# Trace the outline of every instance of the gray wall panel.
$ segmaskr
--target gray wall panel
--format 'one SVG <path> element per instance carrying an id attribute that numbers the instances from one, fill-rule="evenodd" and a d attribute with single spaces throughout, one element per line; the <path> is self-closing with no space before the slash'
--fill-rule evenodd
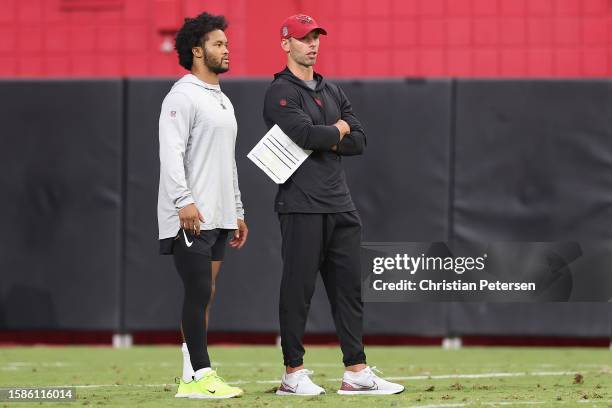
<path id="1" fill-rule="evenodd" d="M 477 240 L 557 241 L 564 240 L 603 240 L 612 238 L 610 223 L 612 219 L 612 134 L 612 81 L 539 81 L 459 80 L 457 86 L 456 158 L 455 163 L 454 238 Z"/>
<path id="2" fill-rule="evenodd" d="M 450 238 L 482 241 L 589 240 L 610 239 L 612 215 L 611 81 L 529 81 L 419 80 L 345 81 L 340 82 L 369 135 L 365 156 L 344 158 L 348 181 L 364 224 L 363 241 L 444 241 Z M 0 247 L 0 329 L 169 330 L 178 329 L 183 289 L 170 257 L 158 255 L 156 208 L 159 171 L 157 123 L 161 102 L 174 80 L 167 79 L 130 79 L 123 81 L 0 81 L 0 105 L 4 114 L 1 184 L 8 200 L 0 202 L 0 220 L 5 228 Z M 214 331 L 251 331 L 274 332 L 278 330 L 277 304 L 281 270 L 279 225 L 272 206 L 276 187 L 245 155 L 266 131 L 261 117 L 263 96 L 269 80 L 223 80 L 222 87 L 234 104 L 238 120 L 237 164 L 250 235 L 248 244 L 239 252 L 228 247 L 209 328 Z M 518 304 L 368 303 L 365 314 L 365 333 L 436 336 L 451 335 L 526 335 L 605 336 L 610 335 L 610 304 Z M 313 333 L 334 331 L 328 301 L 319 278 L 306 331 Z M 121 205 L 125 205 L 125 223 L 122 227 Z M 127 184 L 122 191 L 122 171 Z M 122 137 L 125 124 L 125 152 Z"/>
<path id="3" fill-rule="evenodd" d="M 124 322 L 126 330 L 152 330 L 177 329 L 183 293 L 180 281 L 170 257 L 159 255 L 157 219 L 157 195 L 159 179 L 159 157 L 158 122 L 161 103 L 173 82 L 169 80 L 134 79 L 126 81 L 127 99 L 126 103 L 127 115 L 127 183 L 126 196 L 125 253 Z"/>
<path id="4" fill-rule="evenodd" d="M 549 336 L 592 337 L 612 337 L 612 305 L 603 303 L 579 303 L 499 304 L 455 303 L 449 309 L 449 333 L 457 335 L 535 336 L 542 335 Z"/>
<path id="5" fill-rule="evenodd" d="M 0 329 L 71 329 L 114 330 L 119 324 L 119 282 L 122 133 L 122 82 L 118 80 L 63 81 L 22 80 L 0 82 L 0 108 L 2 120 L 0 159 L 0 185 L 3 195 L 0 205 L 0 224 L 4 230 L 0 237 Z"/>
<path id="6" fill-rule="evenodd" d="M 572 241 L 609 240 L 612 236 L 612 142 L 612 85 L 611 81 L 487 80 L 457 80 L 453 220 L 453 239 L 487 242 L 496 241 Z M 552 304 L 455 304 L 450 311 L 451 331 L 476 334 L 528 334 L 590 336 L 610 336 L 610 304 Z"/>

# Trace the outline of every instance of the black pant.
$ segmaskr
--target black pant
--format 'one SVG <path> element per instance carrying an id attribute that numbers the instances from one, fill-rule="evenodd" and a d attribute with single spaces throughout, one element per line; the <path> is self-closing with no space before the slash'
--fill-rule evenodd
<path id="1" fill-rule="evenodd" d="M 345 366 L 365 363 L 366 359 L 362 342 L 363 304 L 361 300 L 360 252 L 361 236 L 361 222 L 357 211 L 340 213 L 318 214 L 292 213 L 279 214 L 282 238 L 283 274 L 281 284 L 279 312 L 281 341 L 285 366 L 297 367 L 303 364 L 304 350 L 302 340 L 318 271 L 320 271 L 330 303 L 337 334 L 339 338 Z"/>

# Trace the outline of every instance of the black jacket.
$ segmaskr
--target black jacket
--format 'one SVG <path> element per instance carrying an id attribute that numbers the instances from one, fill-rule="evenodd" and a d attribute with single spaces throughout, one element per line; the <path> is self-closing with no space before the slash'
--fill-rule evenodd
<path id="1" fill-rule="evenodd" d="M 275 211 L 282 213 L 328 213 L 343 212 L 355 210 L 341 163 L 341 156 L 362 154 L 366 143 L 366 136 L 359 121 L 353 113 L 351 105 L 341 88 L 334 84 L 327 82 L 320 74 L 314 74 L 317 84 L 315 90 L 311 90 L 303 81 L 295 76 L 287 69 L 276 74 L 265 95 L 263 116 L 269 130 L 275 123 L 300 147 L 314 151 L 285 183 L 280 185 L 275 202 Z M 339 144 L 339 131 L 333 124 L 342 119 L 348 123 L 352 132 L 345 136 Z M 338 145 L 336 152 L 332 150 L 333 145 Z"/>

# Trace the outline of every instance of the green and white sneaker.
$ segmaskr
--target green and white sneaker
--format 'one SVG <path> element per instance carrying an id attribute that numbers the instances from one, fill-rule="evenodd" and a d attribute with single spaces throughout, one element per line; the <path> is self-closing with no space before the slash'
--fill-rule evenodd
<path id="1" fill-rule="evenodd" d="M 191 397 L 194 381 L 186 382 L 182 379 L 182 378 L 178 377 L 174 379 L 177 384 L 178 382 L 178 389 L 176 394 L 175 395 L 176 398 L 189 398 Z"/>
<path id="2" fill-rule="evenodd" d="M 216 371 L 210 369 L 200 380 L 195 380 L 189 383 L 186 383 L 190 388 L 184 390 L 189 392 L 189 398 L 210 399 L 223 399 L 237 397 L 241 396 L 243 394 L 243 390 L 237 387 L 230 386 L 227 382 L 217 375 Z"/>

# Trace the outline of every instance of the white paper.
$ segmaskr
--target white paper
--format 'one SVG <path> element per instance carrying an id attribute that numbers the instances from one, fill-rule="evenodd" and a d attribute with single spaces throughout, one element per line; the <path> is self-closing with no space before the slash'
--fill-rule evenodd
<path id="1" fill-rule="evenodd" d="M 284 183 L 308 157 L 313 151 L 302 149 L 297 145 L 282 131 L 278 125 L 274 125 L 248 154 L 247 157 L 252 161 L 272 179 L 275 183 L 280 184 Z"/>

